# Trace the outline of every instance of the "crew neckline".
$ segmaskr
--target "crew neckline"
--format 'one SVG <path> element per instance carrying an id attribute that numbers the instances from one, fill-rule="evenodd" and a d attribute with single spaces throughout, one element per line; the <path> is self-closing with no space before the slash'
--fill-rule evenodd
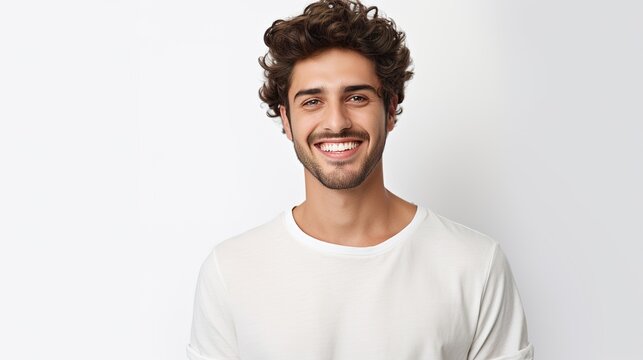
<path id="1" fill-rule="evenodd" d="M 314 238 L 303 231 L 296 222 L 291 208 L 284 211 L 283 216 L 284 222 L 289 233 L 298 241 L 321 252 L 337 254 L 352 255 L 362 256 L 380 254 L 392 248 L 409 237 L 419 226 L 428 214 L 428 210 L 416 204 L 417 209 L 413 218 L 403 229 L 391 237 L 378 244 L 371 246 L 359 247 L 335 244 Z"/>

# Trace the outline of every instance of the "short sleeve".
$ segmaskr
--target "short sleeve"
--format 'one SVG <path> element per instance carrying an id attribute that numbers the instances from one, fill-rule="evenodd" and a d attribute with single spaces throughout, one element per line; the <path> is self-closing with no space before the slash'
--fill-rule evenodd
<path id="1" fill-rule="evenodd" d="M 214 250 L 204 262 L 200 271 L 196 290 L 190 344 L 186 347 L 189 360 L 219 360 L 238 359 L 236 336 L 232 317 L 230 313 L 227 290 L 219 269 Z"/>
<path id="2" fill-rule="evenodd" d="M 499 246 L 495 244 L 489 267 L 487 279 L 481 299 L 479 314 L 474 338 L 468 354 L 468 360 L 533 360 L 533 347 L 528 341 L 526 321 L 520 297 L 516 287 L 510 267 L 505 256 Z"/>

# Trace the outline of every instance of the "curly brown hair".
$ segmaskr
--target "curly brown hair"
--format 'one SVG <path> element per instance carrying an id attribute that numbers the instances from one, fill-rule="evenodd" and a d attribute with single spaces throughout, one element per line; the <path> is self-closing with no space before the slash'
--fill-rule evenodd
<path id="1" fill-rule="evenodd" d="M 269 106 L 268 117 L 279 117 L 279 105 L 285 105 L 288 112 L 288 93 L 293 68 L 297 61 L 303 60 L 324 50 L 332 48 L 342 48 L 357 51 L 374 63 L 376 73 L 382 86 L 378 91 L 384 102 L 386 109 L 390 106 L 392 99 L 396 99 L 398 105 L 404 101 L 404 85 L 414 74 L 409 68 L 411 62 L 410 53 L 405 44 L 405 33 L 397 30 L 394 20 L 379 16 L 377 6 L 366 7 L 357 0 L 321 0 L 307 6 L 301 15 L 285 20 L 277 20 L 265 31 L 264 40 L 269 49 L 265 55 L 259 58 L 259 63 L 263 67 L 266 80 L 259 91 L 259 98 Z M 395 112 L 398 116 L 403 110 L 399 106 Z"/>

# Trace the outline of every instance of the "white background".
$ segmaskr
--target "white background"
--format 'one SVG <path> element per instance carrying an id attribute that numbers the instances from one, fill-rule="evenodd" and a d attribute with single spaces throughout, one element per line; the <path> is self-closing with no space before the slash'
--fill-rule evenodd
<path id="1" fill-rule="evenodd" d="M 261 36 L 273 20 L 297 14 L 304 8 L 305 1 L 85 1 L 2 1 L 0 9 L 0 359 L 183 359 L 189 336 L 194 289 L 199 266 L 215 243 L 263 222 L 303 199 L 303 172 L 279 126 L 266 116 L 256 93 L 263 78 L 256 59 L 266 51 Z M 409 84 L 403 113 L 388 142 L 384 160 L 387 186 L 395 193 L 498 239 L 507 253 L 524 303 L 537 359 L 641 359 L 643 289 L 642 185 L 643 181 L 643 7 L 638 1 L 476 1 L 472 0 L 392 1 L 375 2 L 406 31 L 417 75 Z"/>

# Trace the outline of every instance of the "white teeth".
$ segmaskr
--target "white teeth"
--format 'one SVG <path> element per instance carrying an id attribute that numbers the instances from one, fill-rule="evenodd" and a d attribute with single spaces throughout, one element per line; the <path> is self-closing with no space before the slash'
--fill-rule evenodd
<path id="1" fill-rule="evenodd" d="M 350 150 L 358 146 L 360 144 L 357 142 L 347 142 L 343 143 L 321 143 L 319 148 L 323 151 L 328 152 L 338 152 L 343 151 Z"/>

